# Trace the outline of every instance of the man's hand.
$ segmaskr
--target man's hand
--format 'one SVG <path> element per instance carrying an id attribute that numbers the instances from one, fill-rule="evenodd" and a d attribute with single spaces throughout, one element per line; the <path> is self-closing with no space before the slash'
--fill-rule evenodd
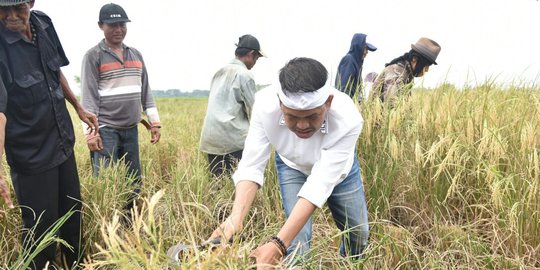
<path id="1" fill-rule="evenodd" d="M 69 85 L 62 71 L 63 70 L 59 70 L 59 81 L 62 89 L 64 93 L 65 98 L 73 107 L 76 111 L 80 119 L 81 120 L 88 125 L 90 130 L 93 131 L 94 135 L 98 134 L 98 130 L 99 126 L 98 121 L 96 115 L 85 110 L 81 105 L 74 94 Z"/>
<path id="2" fill-rule="evenodd" d="M 152 126 L 150 130 L 151 134 L 151 141 L 149 141 L 153 144 L 157 144 L 155 143 L 159 142 L 161 135 L 160 131 L 160 127 L 154 126 Z"/>
<path id="3" fill-rule="evenodd" d="M 278 264 L 283 256 L 278 246 L 270 241 L 259 247 L 250 253 L 250 257 L 255 259 L 258 270 L 261 269 L 275 269 L 274 266 Z"/>
<path id="4" fill-rule="evenodd" d="M 0 168 L 2 171 L 0 171 L 0 196 L 8 207 L 9 209 L 13 209 L 14 208 L 13 203 L 11 199 L 10 189 L 3 174 L 3 168 Z M 0 217 L 2 217 L 5 212 L 4 211 L 0 209 Z"/>
<path id="5" fill-rule="evenodd" d="M 87 136 L 87 145 L 90 151 L 92 152 L 99 151 L 103 150 L 103 145 L 101 137 L 100 138 L 99 133 L 96 135 L 92 135 L 92 133 L 88 135 Z"/>
<path id="6" fill-rule="evenodd" d="M 235 233 L 241 231 L 242 229 L 242 224 L 235 225 L 232 220 L 229 216 L 217 229 L 215 229 L 211 236 L 202 244 L 211 242 L 213 239 L 220 238 L 222 244 L 228 243 Z"/>
<path id="7" fill-rule="evenodd" d="M 98 135 L 99 127 L 98 120 L 95 114 L 92 113 L 88 111 L 81 107 L 77 108 L 77 113 L 81 121 L 82 121 L 88 125 L 88 129 L 91 131 L 90 135 Z"/>

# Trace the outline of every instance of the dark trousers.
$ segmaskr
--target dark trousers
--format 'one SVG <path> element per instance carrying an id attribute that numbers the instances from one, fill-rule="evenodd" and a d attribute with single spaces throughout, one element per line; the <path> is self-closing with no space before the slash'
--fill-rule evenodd
<path id="1" fill-rule="evenodd" d="M 125 129 L 117 129 L 109 127 L 103 127 L 98 130 L 102 139 L 103 146 L 103 150 L 90 153 L 93 167 L 94 176 L 98 176 L 100 168 L 102 165 L 106 167 L 113 163 L 123 160 L 127 167 L 127 178 L 133 178 L 132 187 L 133 185 L 133 190 L 128 199 L 125 209 L 129 215 L 129 211 L 134 205 L 135 200 L 139 195 L 142 183 L 141 178 L 141 169 L 139 151 L 138 132 L 138 128 L 136 127 Z"/>
<path id="2" fill-rule="evenodd" d="M 23 228 L 22 241 L 25 252 L 33 251 L 38 240 L 54 222 L 71 210 L 76 212 L 63 224 L 58 233 L 61 239 L 65 240 L 73 249 L 72 251 L 62 245 L 61 250 L 68 265 L 71 266 L 78 261 L 81 256 L 82 243 L 81 239 L 82 235 L 81 207 L 80 187 L 75 158 L 73 154 L 66 161 L 58 166 L 41 173 L 33 175 L 27 175 L 11 171 L 12 180 L 17 199 L 21 207 Z M 56 249 L 56 244 L 47 247 L 34 258 L 32 269 L 43 269 L 47 261 L 54 262 Z"/>
<path id="3" fill-rule="evenodd" d="M 223 155 L 218 155 L 208 154 L 209 165 L 210 167 L 210 171 L 214 177 L 221 177 L 225 175 L 230 176 L 231 172 L 235 169 L 237 164 L 241 158 L 243 150 L 239 150 L 234 152 Z"/>

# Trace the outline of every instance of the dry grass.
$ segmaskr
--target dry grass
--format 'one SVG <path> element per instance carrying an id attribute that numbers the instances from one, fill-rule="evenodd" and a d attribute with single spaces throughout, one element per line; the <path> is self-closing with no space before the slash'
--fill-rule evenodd
<path id="1" fill-rule="evenodd" d="M 304 268 L 313 269 L 540 269 L 540 138 L 540 94 L 535 87 L 511 87 L 506 89 L 487 83 L 474 88 L 458 90 L 446 84 L 434 90 L 416 90 L 410 98 L 397 101 L 391 109 L 375 101 L 359 104 L 366 122 L 358 146 L 369 211 L 371 234 L 370 243 L 363 260 L 356 262 L 338 256 L 339 233 L 326 208 L 316 212 L 314 226 L 313 259 Z M 119 166 L 105 170 L 99 178 L 93 178 L 86 147 L 79 138 L 76 146 L 84 203 L 85 238 L 87 255 L 85 265 L 86 269 L 240 269 L 253 267 L 246 255 L 269 235 L 277 233 L 284 219 L 272 163 L 267 170 L 268 184 L 261 190 L 242 232 L 243 240 L 238 239 L 230 246 L 211 251 L 205 250 L 196 253 L 175 265 L 165 255 L 167 248 L 179 241 L 196 244 L 208 237 L 230 205 L 234 188 L 230 180 L 211 180 L 206 170 L 206 159 L 198 150 L 199 135 L 206 106 L 206 99 L 160 99 L 158 103 L 164 127 L 162 141 L 156 146 L 150 145 L 147 132 L 140 130 L 144 183 L 142 197 L 131 228 L 121 225 L 121 209 L 130 186 L 124 182 L 125 169 Z M 19 259 L 18 228 L 20 222 L 16 211 L 10 211 L 9 218 L 0 219 L 0 268 L 10 268 Z"/>

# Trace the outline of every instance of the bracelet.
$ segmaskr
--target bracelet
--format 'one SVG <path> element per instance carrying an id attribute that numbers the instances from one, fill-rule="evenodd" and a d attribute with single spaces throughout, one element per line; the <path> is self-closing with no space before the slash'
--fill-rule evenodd
<path id="1" fill-rule="evenodd" d="M 161 128 L 161 125 L 154 125 L 149 128 Z"/>
<path id="2" fill-rule="evenodd" d="M 278 250 L 281 256 L 282 256 L 283 258 L 284 254 L 281 247 L 276 241 L 270 240 L 268 242 L 273 244 Z"/>
<path id="3" fill-rule="evenodd" d="M 270 241 L 277 245 L 283 255 L 287 253 L 287 249 L 283 241 L 277 236 L 271 236 L 270 239 Z"/>

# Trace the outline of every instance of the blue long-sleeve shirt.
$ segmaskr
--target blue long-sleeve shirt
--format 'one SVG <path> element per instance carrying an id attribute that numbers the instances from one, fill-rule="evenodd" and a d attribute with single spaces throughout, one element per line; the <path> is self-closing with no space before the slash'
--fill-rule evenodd
<path id="1" fill-rule="evenodd" d="M 341 91 L 348 94 L 352 99 L 357 91 L 362 89 L 362 68 L 364 60 L 363 59 L 364 50 L 367 46 L 366 41 L 366 35 L 364 34 L 358 33 L 353 36 L 349 52 L 342 58 L 339 64 L 335 83 L 335 87 Z"/>

